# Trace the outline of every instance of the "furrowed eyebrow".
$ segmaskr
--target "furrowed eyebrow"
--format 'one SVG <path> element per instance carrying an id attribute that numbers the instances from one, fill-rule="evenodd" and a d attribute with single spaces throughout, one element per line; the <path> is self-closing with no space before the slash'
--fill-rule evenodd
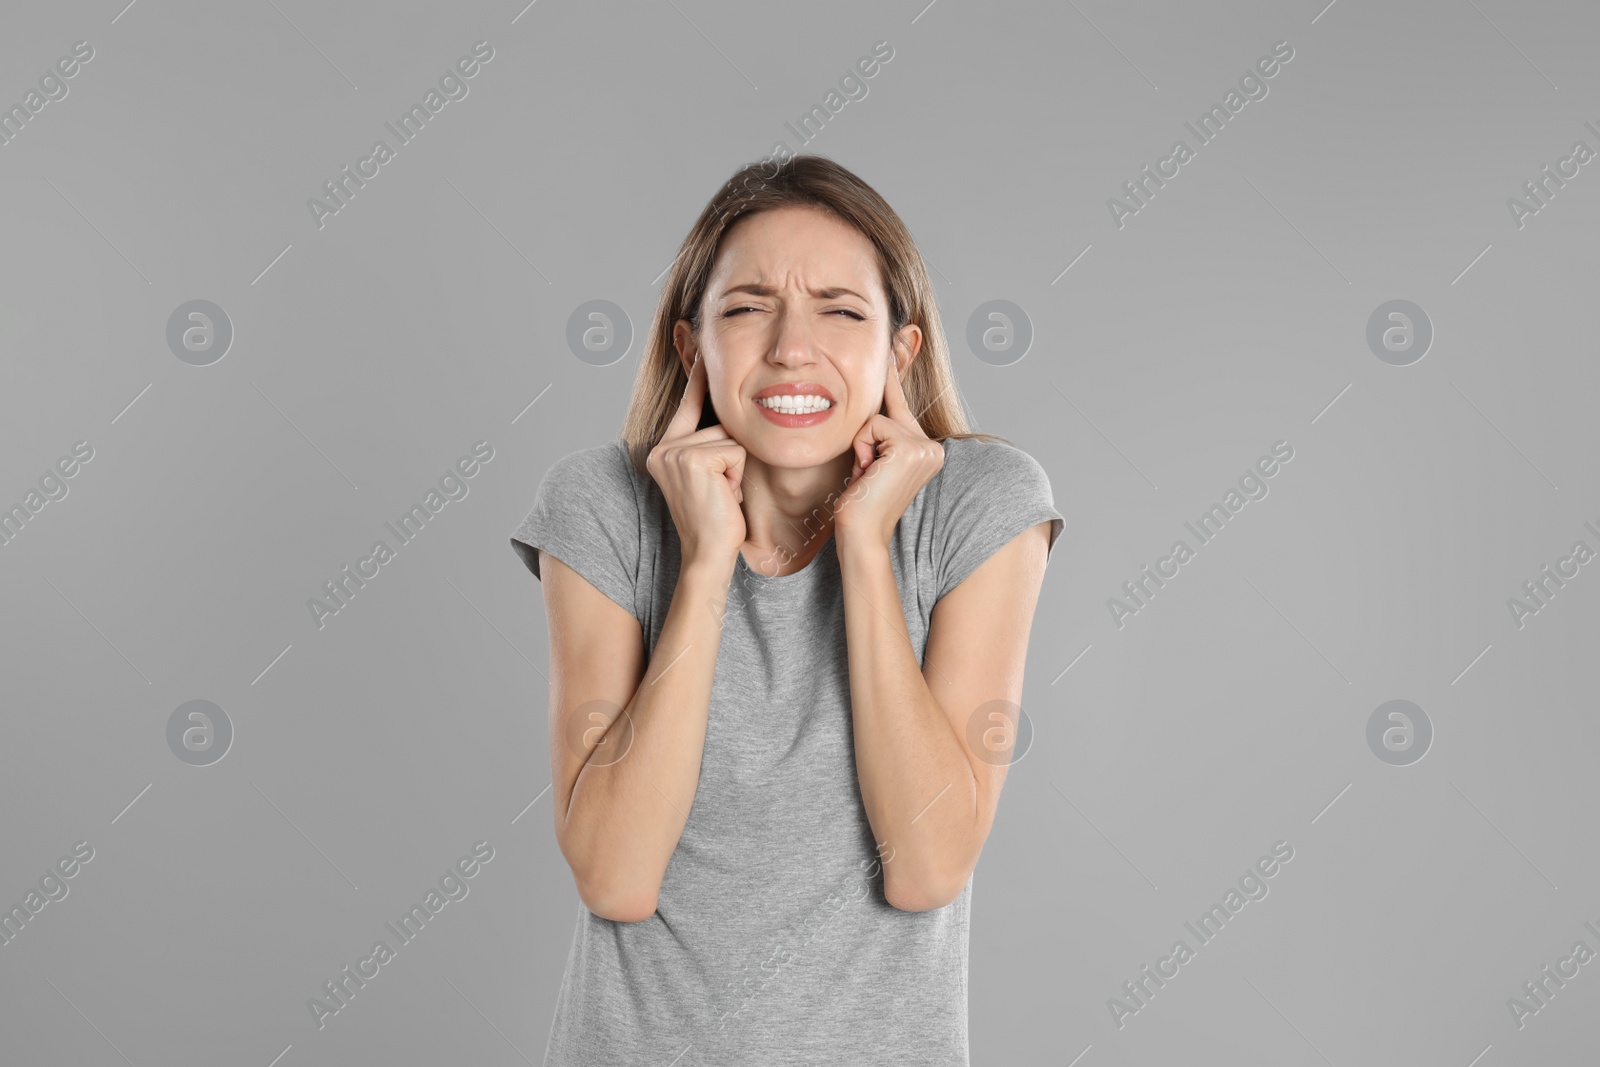
<path id="1" fill-rule="evenodd" d="M 823 300 L 833 299 L 843 295 L 853 296 L 865 303 L 872 303 L 868 298 L 848 288 L 835 286 L 818 289 L 807 290 L 812 297 Z M 778 290 L 770 286 L 753 283 L 730 286 L 721 296 L 725 298 L 735 293 L 743 292 L 758 296 L 772 296 L 777 294 Z"/>

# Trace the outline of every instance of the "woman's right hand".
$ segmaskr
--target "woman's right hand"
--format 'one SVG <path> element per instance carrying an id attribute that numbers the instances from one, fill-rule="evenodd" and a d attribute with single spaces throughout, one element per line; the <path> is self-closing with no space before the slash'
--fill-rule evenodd
<path id="1" fill-rule="evenodd" d="M 747 452 L 719 424 L 697 430 L 707 390 L 705 364 L 697 352 L 679 408 L 660 441 L 648 454 L 646 468 L 660 487 L 676 525 L 681 548 L 681 563 L 711 562 L 720 565 L 736 560 L 747 536 L 742 507 L 742 480 Z"/>

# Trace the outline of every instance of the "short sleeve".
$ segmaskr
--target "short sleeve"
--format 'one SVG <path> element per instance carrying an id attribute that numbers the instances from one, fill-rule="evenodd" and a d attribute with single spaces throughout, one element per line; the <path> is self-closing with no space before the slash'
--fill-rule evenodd
<path id="1" fill-rule="evenodd" d="M 542 549 L 561 561 L 637 618 L 636 591 L 641 551 L 639 507 L 631 463 L 624 443 L 620 440 L 564 455 L 551 466 L 540 483 L 531 509 L 511 536 L 511 546 L 528 569 L 541 580 L 537 549 Z"/>
<path id="2" fill-rule="evenodd" d="M 1050 521 L 1047 558 L 1063 528 L 1064 518 L 1054 506 L 1051 486 L 1043 467 L 1028 453 L 1008 443 L 977 438 L 954 438 L 945 440 L 946 461 L 938 476 L 938 491 L 934 508 L 933 553 L 937 577 L 937 598 L 943 598 L 992 555 L 1024 531 L 1041 522 Z"/>

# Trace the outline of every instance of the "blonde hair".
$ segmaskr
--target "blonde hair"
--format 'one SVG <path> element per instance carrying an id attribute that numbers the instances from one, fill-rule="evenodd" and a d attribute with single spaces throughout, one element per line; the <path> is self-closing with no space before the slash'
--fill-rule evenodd
<path id="1" fill-rule="evenodd" d="M 860 232 L 875 246 L 883 286 L 890 304 L 890 337 L 909 322 L 921 327 L 922 345 L 901 383 L 905 397 L 923 432 L 931 439 L 972 438 L 1010 442 L 998 435 L 969 431 L 955 381 L 948 348 L 926 267 L 906 226 L 881 195 L 848 169 L 820 155 L 801 155 L 749 164 L 737 171 L 705 207 L 685 239 L 667 275 L 636 374 L 631 399 L 620 434 L 639 473 L 645 476 L 647 455 L 663 437 L 689 381 L 672 341 L 675 322 L 686 319 L 698 331 L 700 307 L 723 235 L 737 220 L 788 205 L 806 205 L 821 209 Z"/>

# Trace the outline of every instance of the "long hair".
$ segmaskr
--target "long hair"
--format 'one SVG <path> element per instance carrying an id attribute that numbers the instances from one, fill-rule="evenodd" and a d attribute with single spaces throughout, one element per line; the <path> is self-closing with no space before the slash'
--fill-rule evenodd
<path id="1" fill-rule="evenodd" d="M 905 224 L 878 192 L 849 170 L 822 155 L 800 155 L 748 164 L 737 171 L 707 204 L 684 240 L 666 278 L 637 371 L 629 407 L 619 436 L 627 442 L 630 458 L 641 475 L 647 474 L 646 459 L 667 429 L 689 381 L 671 338 L 676 321 L 687 319 L 698 332 L 701 304 L 723 235 L 737 220 L 788 205 L 808 205 L 824 210 L 864 235 L 875 246 L 881 279 L 890 304 L 890 336 L 910 322 L 921 327 L 922 345 L 901 383 L 905 397 L 923 432 L 931 439 L 978 438 L 1011 442 L 997 435 L 969 431 L 956 386 L 948 348 L 925 264 Z"/>

